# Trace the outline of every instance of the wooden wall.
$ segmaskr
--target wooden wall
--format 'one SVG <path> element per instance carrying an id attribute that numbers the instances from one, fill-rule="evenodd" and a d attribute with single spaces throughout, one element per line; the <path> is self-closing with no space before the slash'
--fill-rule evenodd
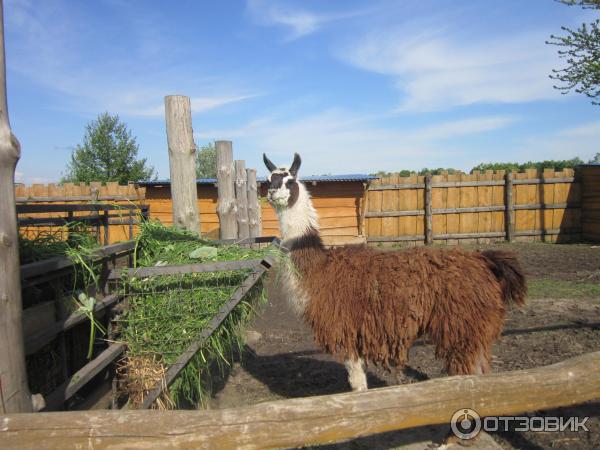
<path id="1" fill-rule="evenodd" d="M 594 242 L 600 242 L 600 165 L 580 166 L 579 171 L 583 188 L 582 191 L 582 215 L 581 219 L 582 231 L 582 235 L 583 239 Z"/>
<path id="2" fill-rule="evenodd" d="M 505 171 L 475 171 L 471 174 L 445 174 L 432 177 L 432 216 L 433 238 L 438 242 L 450 244 L 463 243 L 504 239 L 506 235 Z M 558 172 L 547 170 L 540 173 L 534 169 L 513 174 L 514 234 L 516 241 L 543 240 L 549 242 L 578 241 L 581 236 L 581 184 L 571 168 Z M 424 176 L 401 177 L 394 175 L 373 181 L 367 195 L 366 232 L 369 242 L 408 243 L 422 244 L 425 239 Z"/>
<path id="3" fill-rule="evenodd" d="M 115 182 L 110 182 L 103 185 L 99 182 L 93 182 L 89 184 L 83 183 L 45 184 L 34 184 L 30 186 L 20 185 L 15 186 L 15 193 L 17 204 L 43 205 L 48 204 L 77 204 L 95 202 L 128 205 L 135 204 L 139 206 L 145 203 L 146 188 L 131 183 L 127 185 L 120 185 Z M 109 228 L 109 242 L 103 244 L 119 242 L 129 239 L 129 224 L 111 224 Z M 52 232 L 61 227 L 31 227 L 23 226 L 20 231 L 25 235 L 32 238 L 39 232 Z M 35 213 L 19 214 L 19 218 L 36 218 L 65 216 L 65 214 L 54 213 Z M 76 221 L 80 217 L 90 216 L 90 212 L 74 212 L 72 219 Z M 128 212 L 111 211 L 111 215 L 122 216 L 125 221 L 128 217 Z M 134 234 L 138 228 L 134 227 Z M 104 234 L 100 232 L 100 238 Z"/>
<path id="4" fill-rule="evenodd" d="M 320 182 L 306 186 L 312 195 L 314 204 L 320 217 L 322 235 L 327 245 L 343 244 L 364 241 L 364 237 L 359 237 L 360 207 L 364 192 L 363 182 Z M 219 238 L 219 224 L 216 212 L 217 200 L 217 188 L 213 185 L 202 184 L 198 186 L 198 201 L 201 218 L 201 227 L 202 233 L 211 238 Z M 150 206 L 150 217 L 158 219 L 165 224 L 172 224 L 172 206 L 169 184 L 159 186 L 147 186 L 145 203 Z M 262 231 L 262 236 L 280 236 L 278 221 L 274 210 L 265 200 L 267 186 L 262 184 L 260 188 L 261 193 Z"/>

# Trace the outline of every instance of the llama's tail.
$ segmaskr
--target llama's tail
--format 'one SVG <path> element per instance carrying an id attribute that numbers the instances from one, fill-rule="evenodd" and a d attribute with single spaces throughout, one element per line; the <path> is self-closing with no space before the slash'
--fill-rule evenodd
<path id="1" fill-rule="evenodd" d="M 501 250 L 490 250 L 481 252 L 489 268 L 501 284 L 504 301 L 507 303 L 513 303 L 520 307 L 524 305 L 527 294 L 527 285 L 525 275 L 517 255 L 513 252 Z"/>

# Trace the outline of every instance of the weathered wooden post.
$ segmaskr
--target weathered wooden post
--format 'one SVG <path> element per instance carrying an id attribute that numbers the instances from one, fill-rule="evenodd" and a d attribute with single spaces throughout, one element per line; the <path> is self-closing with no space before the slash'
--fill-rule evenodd
<path id="1" fill-rule="evenodd" d="M 16 165 L 20 157 L 20 145 L 10 128 L 8 113 L 6 85 L 6 73 L 4 39 L 3 2 L 0 0 L 0 269 L 0 413 L 32 412 L 32 404 L 27 381 L 22 324 L 22 305 L 18 237 L 15 202 L 14 179 Z"/>
<path id="2" fill-rule="evenodd" d="M 165 110 L 170 169 L 171 187 L 171 194 L 173 206 L 173 224 L 177 227 L 185 229 L 200 235 L 200 218 L 198 210 L 196 176 L 195 168 L 196 148 L 193 138 L 190 98 L 185 96 L 174 95 L 165 97 Z"/>
<path id="3" fill-rule="evenodd" d="M 425 199 L 424 203 L 425 209 L 425 241 L 426 245 L 431 245 L 433 242 L 433 234 L 432 211 L 432 177 L 431 173 L 426 173 L 424 182 L 425 188 Z"/>
<path id="4" fill-rule="evenodd" d="M 508 171 L 505 175 L 505 227 L 506 239 L 509 243 L 513 241 L 514 231 L 514 214 L 513 191 L 513 175 L 512 171 Z"/>
<path id="5" fill-rule="evenodd" d="M 257 237 L 261 236 L 261 207 L 258 194 L 258 187 L 256 179 L 256 169 L 247 169 L 247 187 L 248 209 L 249 233 L 250 237 Z"/>
<path id="6" fill-rule="evenodd" d="M 237 207 L 238 239 L 244 239 L 250 237 L 249 230 L 248 203 L 247 182 L 247 175 L 245 165 L 245 161 L 241 160 L 235 160 L 235 167 L 236 176 L 235 183 L 235 191 Z"/>
<path id="7" fill-rule="evenodd" d="M 218 197 L 217 212 L 219 217 L 220 227 L 220 239 L 236 239 L 238 236 L 237 223 L 237 210 L 235 198 L 234 183 L 234 171 L 232 141 L 216 141 L 215 144 L 217 156 L 217 167 Z"/>

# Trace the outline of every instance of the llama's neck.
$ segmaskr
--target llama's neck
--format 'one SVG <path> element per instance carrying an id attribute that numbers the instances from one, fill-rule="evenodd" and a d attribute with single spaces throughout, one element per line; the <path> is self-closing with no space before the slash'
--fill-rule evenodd
<path id="1" fill-rule="evenodd" d="M 276 209 L 279 220 L 282 237 L 284 245 L 292 241 L 310 233 L 318 232 L 319 228 L 317 212 L 313 206 L 309 193 L 303 183 L 298 183 L 299 187 L 299 191 L 298 198 L 295 203 L 291 207 L 283 209 Z"/>

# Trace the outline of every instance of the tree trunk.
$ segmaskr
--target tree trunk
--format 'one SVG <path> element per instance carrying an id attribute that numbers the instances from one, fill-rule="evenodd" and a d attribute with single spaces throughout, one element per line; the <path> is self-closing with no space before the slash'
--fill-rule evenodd
<path id="1" fill-rule="evenodd" d="M 261 206 L 259 201 L 256 177 L 256 169 L 247 169 L 247 193 L 248 203 L 249 237 L 257 237 L 261 236 Z"/>
<path id="2" fill-rule="evenodd" d="M 183 96 L 165 96 L 165 109 L 171 181 L 171 192 L 173 207 L 173 224 L 177 227 L 185 229 L 200 235 L 200 218 L 198 210 L 196 176 L 195 170 L 196 148 L 193 138 L 190 98 Z"/>
<path id="3" fill-rule="evenodd" d="M 217 209 L 220 225 L 220 239 L 237 239 L 238 235 L 237 222 L 237 211 L 234 186 L 234 171 L 232 141 L 215 141 L 217 156 L 218 203 Z"/>
<path id="4" fill-rule="evenodd" d="M 20 144 L 11 131 L 8 117 L 4 41 L 3 2 L 0 0 L 0 409 L 1 413 L 26 412 L 33 411 L 27 380 L 22 325 L 22 307 L 18 235 L 15 202 L 14 179 L 16 165 L 20 157 Z"/>
<path id="5" fill-rule="evenodd" d="M 238 235 L 238 239 L 244 239 L 249 237 L 248 199 L 247 184 L 247 175 L 245 167 L 245 161 L 241 160 L 235 160 L 235 167 L 236 177 L 235 186 L 235 190 L 237 209 Z"/>

